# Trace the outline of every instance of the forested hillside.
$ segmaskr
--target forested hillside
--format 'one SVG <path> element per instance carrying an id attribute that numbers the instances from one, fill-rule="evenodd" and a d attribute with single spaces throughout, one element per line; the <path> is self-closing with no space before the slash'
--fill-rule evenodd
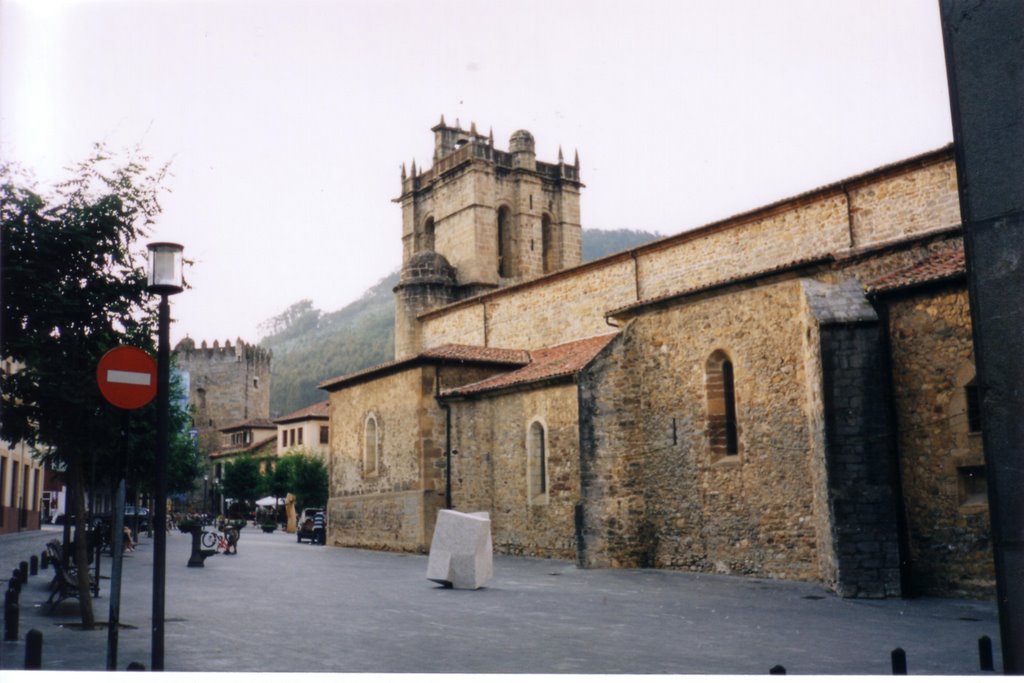
<path id="1" fill-rule="evenodd" d="M 298 301 L 283 312 L 260 325 L 260 345 L 273 351 L 270 409 L 272 417 L 281 416 L 324 399 L 326 395 L 316 387 L 323 380 L 351 373 L 392 360 L 394 345 L 394 288 L 398 281 L 398 272 L 393 272 L 364 293 L 360 299 L 333 313 L 324 313 L 313 307 L 311 300 Z M 607 231 L 587 230 L 583 232 L 582 256 L 585 262 L 659 238 L 655 233 L 624 229 Z"/>

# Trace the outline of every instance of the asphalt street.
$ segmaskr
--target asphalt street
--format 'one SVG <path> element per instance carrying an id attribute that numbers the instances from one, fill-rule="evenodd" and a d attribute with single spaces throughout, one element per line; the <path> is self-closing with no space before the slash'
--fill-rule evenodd
<path id="1" fill-rule="evenodd" d="M 934 598 L 874 600 L 842 600 L 816 584 L 656 570 L 582 570 L 565 561 L 495 556 L 494 579 L 478 591 L 448 590 L 426 579 L 427 556 L 297 544 L 294 534 L 243 529 L 237 556 L 214 555 L 200 568 L 187 568 L 191 537 L 176 531 L 168 533 L 166 582 L 165 661 L 166 671 L 237 672 L 652 674 L 762 675 L 781 664 L 789 674 L 890 675 L 892 650 L 905 649 L 909 674 L 978 675 L 978 637 L 989 636 L 994 641 L 996 669 L 1001 668 L 995 602 Z M 2 643 L 0 668 L 23 669 L 26 631 L 34 628 L 43 634 L 43 669 L 64 671 L 104 671 L 108 641 L 106 628 L 86 632 L 78 629 L 78 602 L 72 598 L 51 611 L 46 604 L 52 570 L 42 570 L 21 590 L 19 640 Z M 125 556 L 117 669 L 136 661 L 150 669 L 153 541 L 143 536 L 136 552 Z M 6 579 L 19 562 L 41 553 L 48 538 L 60 536 L 56 526 L 42 531 L 0 536 L 0 577 Z M 100 594 L 93 602 L 97 621 L 108 621 L 110 556 L 102 557 Z"/>

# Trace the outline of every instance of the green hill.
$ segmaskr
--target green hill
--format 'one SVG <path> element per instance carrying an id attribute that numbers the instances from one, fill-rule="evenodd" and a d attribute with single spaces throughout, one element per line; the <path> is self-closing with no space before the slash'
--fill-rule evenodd
<path id="1" fill-rule="evenodd" d="M 398 284 L 398 271 L 390 274 L 365 292 L 358 300 L 333 313 L 324 313 L 314 308 L 308 299 L 297 302 L 283 312 L 260 325 L 260 345 L 273 351 L 270 409 L 272 416 L 280 416 L 324 399 L 326 395 L 316 387 L 323 380 L 351 373 L 392 360 L 394 345 L 394 301 L 393 288 Z M 583 232 L 582 256 L 584 261 L 590 261 L 659 238 L 655 233 L 624 229 L 607 231 L 587 230 Z"/>

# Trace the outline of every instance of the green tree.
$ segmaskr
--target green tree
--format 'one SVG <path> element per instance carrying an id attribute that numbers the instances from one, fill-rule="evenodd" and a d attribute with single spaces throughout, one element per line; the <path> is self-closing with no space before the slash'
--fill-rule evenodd
<path id="1" fill-rule="evenodd" d="M 295 460 L 293 456 L 285 456 L 269 462 L 264 474 L 264 489 L 268 494 L 277 498 L 284 498 L 291 490 L 294 477 L 294 470 Z"/>
<path id="2" fill-rule="evenodd" d="M 259 498 L 264 492 L 265 479 L 260 472 L 260 461 L 245 455 L 225 464 L 221 484 L 225 497 L 249 504 Z"/>
<path id="3" fill-rule="evenodd" d="M 296 498 L 296 505 L 298 509 L 313 507 L 321 508 L 326 506 L 328 498 L 328 471 L 322 459 L 306 454 L 297 454 L 292 456 L 294 460 L 291 486 L 290 491 Z"/>
<path id="4" fill-rule="evenodd" d="M 52 466 L 64 467 L 73 496 L 77 538 L 85 539 L 84 480 L 93 465 L 125 461 L 125 441 L 137 442 L 139 451 L 152 452 L 151 428 L 140 415 L 123 416 L 125 412 L 107 405 L 99 394 L 94 371 L 104 352 L 126 343 L 152 351 L 157 301 L 147 294 L 143 255 L 135 250 L 160 212 L 158 199 L 166 169 L 150 170 L 146 159 L 135 156 L 116 162 L 99 145 L 92 156 L 71 169 L 71 177 L 45 197 L 11 164 L 0 164 L 0 199 L 2 298 L 0 356 L 17 364 L 18 371 L 5 377 L 2 392 L 3 419 L 0 436 L 9 443 L 25 442 Z M 77 543 L 75 558 L 79 571 L 82 622 L 85 629 L 94 627 L 85 543 Z"/>

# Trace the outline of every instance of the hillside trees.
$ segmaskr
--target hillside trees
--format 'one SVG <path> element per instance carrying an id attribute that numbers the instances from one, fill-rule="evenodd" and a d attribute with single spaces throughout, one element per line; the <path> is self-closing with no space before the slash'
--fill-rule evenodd
<path id="1" fill-rule="evenodd" d="M 93 469 L 119 471 L 127 460 L 141 478 L 152 474 L 153 426 L 152 412 L 134 411 L 128 415 L 104 402 L 95 380 L 96 365 L 106 351 L 128 343 L 153 353 L 157 302 L 146 291 L 145 257 L 137 247 L 160 213 L 159 197 L 166 169 L 150 170 L 147 160 L 136 155 L 118 162 L 98 146 L 90 157 L 70 170 L 71 176 L 47 195 L 37 191 L 20 170 L 9 164 L 0 164 L 0 200 L 2 296 L 0 356 L 16 370 L 3 377 L 1 438 L 10 443 L 25 442 L 52 466 L 65 470 L 74 505 L 77 538 L 85 539 L 85 474 Z M 94 627 L 85 543 L 77 543 L 75 560 L 79 569 L 82 623 L 85 628 Z"/>

